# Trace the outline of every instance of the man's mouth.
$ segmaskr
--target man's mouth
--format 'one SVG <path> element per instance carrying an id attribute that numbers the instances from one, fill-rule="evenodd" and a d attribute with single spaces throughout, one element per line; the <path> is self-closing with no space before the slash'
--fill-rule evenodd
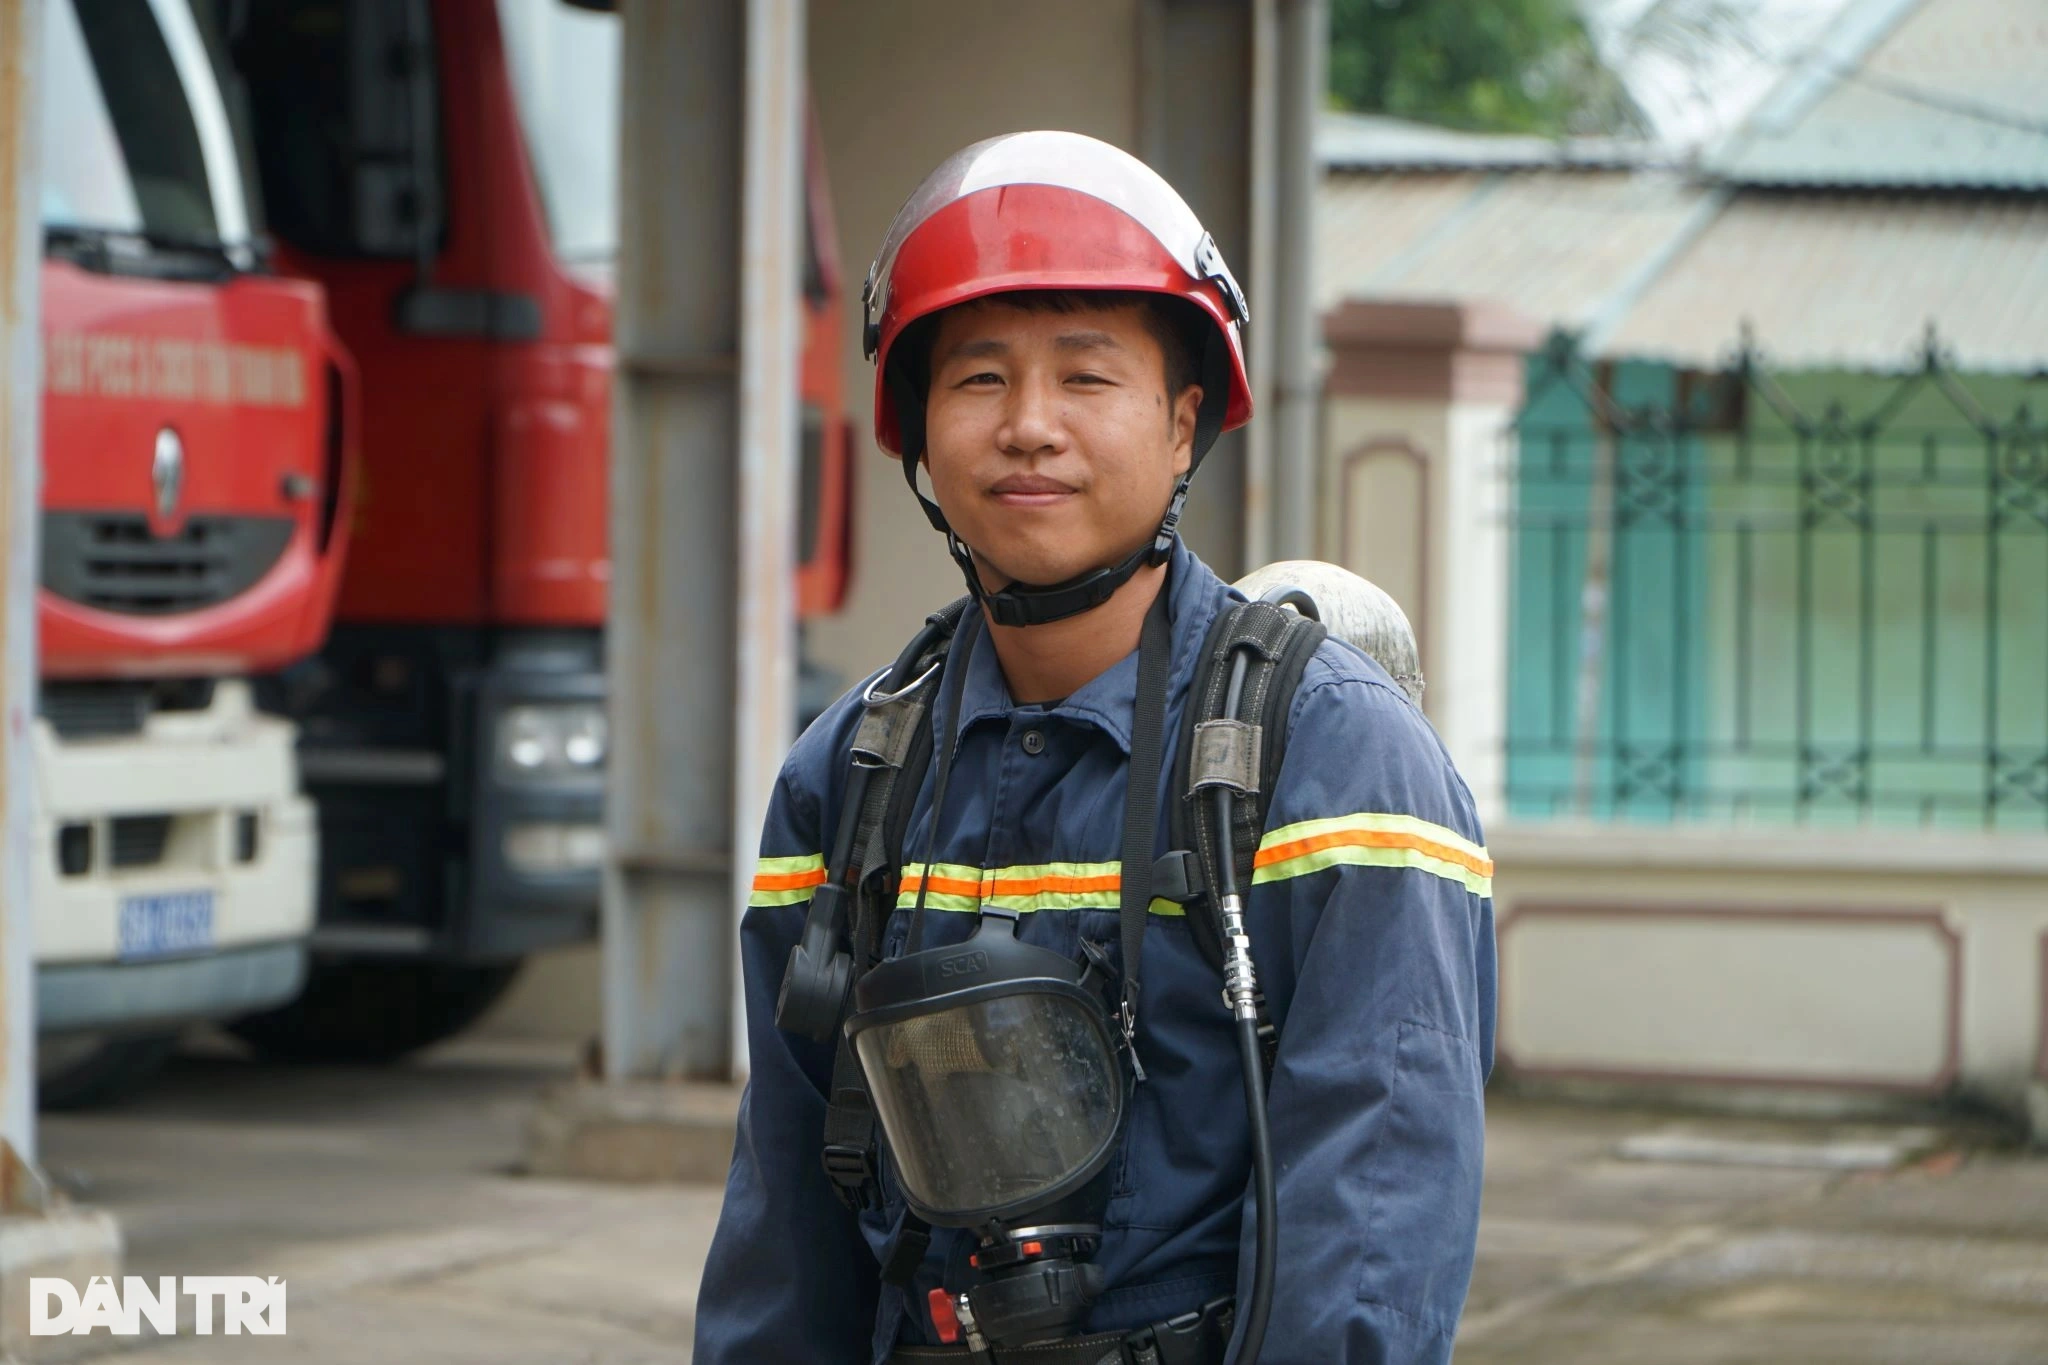
<path id="1" fill-rule="evenodd" d="M 991 486 L 989 494 L 1006 506 L 1019 507 L 1040 507 L 1052 505 L 1076 492 L 1072 486 L 1046 476 L 1033 474 L 1016 474 L 1008 476 Z"/>

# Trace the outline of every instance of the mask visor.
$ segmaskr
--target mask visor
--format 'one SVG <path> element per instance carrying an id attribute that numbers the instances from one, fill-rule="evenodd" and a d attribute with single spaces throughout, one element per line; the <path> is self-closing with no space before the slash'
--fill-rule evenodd
<path id="1" fill-rule="evenodd" d="M 1038 980 L 1023 990 L 959 998 L 934 1011 L 866 1023 L 856 1015 L 849 1029 L 909 1202 L 930 1222 L 966 1227 L 1063 1195 L 1100 1171 L 1113 1147 L 1124 1103 L 1123 1076 L 1099 1005 L 1078 989 Z"/>

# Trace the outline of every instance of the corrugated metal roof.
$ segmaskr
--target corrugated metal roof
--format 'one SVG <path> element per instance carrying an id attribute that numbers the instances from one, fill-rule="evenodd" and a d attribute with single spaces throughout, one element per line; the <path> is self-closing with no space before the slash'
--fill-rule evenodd
<path id="1" fill-rule="evenodd" d="M 1473 133 L 1384 116 L 1331 111 L 1321 115 L 1316 148 L 1325 167 L 1359 169 L 1459 169 L 1573 167 L 1622 168 L 1650 164 L 1669 155 L 1640 140 L 1582 137 L 1555 139 L 1525 135 Z"/>
<path id="2" fill-rule="evenodd" d="M 1326 173 L 1317 203 L 1317 307 L 1325 308 L 1344 298 L 1368 294 L 1382 266 L 1430 235 L 1489 179 L 1484 173 Z"/>
<path id="3" fill-rule="evenodd" d="M 1708 171 L 1744 184 L 2048 189 L 2048 0 L 1859 0 L 1735 136 L 1705 160 Z"/>
<path id="4" fill-rule="evenodd" d="M 1796 368 L 1905 368 L 1930 322 L 1965 370 L 2036 372 L 2048 365 L 2048 199 L 2005 195 L 1872 195 L 1752 193 L 1739 196 L 1641 295 L 1599 346 L 1604 354 L 1646 356 L 1704 368 L 1723 358 L 1747 323 L 1775 365 Z"/>
<path id="5" fill-rule="evenodd" d="M 1335 173 L 1327 175 L 1319 206 L 1318 307 L 1326 309 L 1347 298 L 1495 301 L 1545 325 L 1583 326 L 1684 229 L 1711 190 L 1664 172 L 1532 171 L 1508 174 Z"/>

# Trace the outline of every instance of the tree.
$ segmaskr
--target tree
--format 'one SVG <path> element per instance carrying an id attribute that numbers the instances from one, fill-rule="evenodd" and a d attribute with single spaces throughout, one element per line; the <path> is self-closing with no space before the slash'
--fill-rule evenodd
<path id="1" fill-rule="evenodd" d="M 1336 107 L 1479 131 L 1548 134 L 1614 131 L 1616 122 L 1628 122 L 1625 100 L 1616 101 L 1617 85 L 1602 65 L 1571 0 L 1332 0 L 1328 90 Z"/>

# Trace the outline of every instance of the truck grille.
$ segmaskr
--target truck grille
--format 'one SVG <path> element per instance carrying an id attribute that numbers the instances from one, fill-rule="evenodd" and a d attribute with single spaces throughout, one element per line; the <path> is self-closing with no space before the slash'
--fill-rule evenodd
<path id="1" fill-rule="evenodd" d="M 290 517 L 194 516 L 177 532 L 161 538 L 152 535 L 145 517 L 135 513 L 45 512 L 41 583 L 53 595 L 104 611 L 140 615 L 170 615 L 197 610 L 226 601 L 253 587 L 283 555 L 296 525 Z"/>
<path id="2" fill-rule="evenodd" d="M 171 828 L 172 817 L 167 814 L 114 817 L 110 822 L 110 865 L 115 868 L 128 868 L 154 866 L 162 861 Z"/>
<path id="3" fill-rule="evenodd" d="M 211 703 L 215 680 L 208 678 L 145 681 L 60 681 L 44 683 L 39 693 L 38 710 L 64 740 L 122 737 L 140 733 L 148 717 L 156 711 L 205 710 Z"/>
<path id="4" fill-rule="evenodd" d="M 99 738 L 131 735 L 141 731 L 149 710 L 149 685 L 145 682 L 45 684 L 39 698 L 39 710 L 63 739 Z"/>

